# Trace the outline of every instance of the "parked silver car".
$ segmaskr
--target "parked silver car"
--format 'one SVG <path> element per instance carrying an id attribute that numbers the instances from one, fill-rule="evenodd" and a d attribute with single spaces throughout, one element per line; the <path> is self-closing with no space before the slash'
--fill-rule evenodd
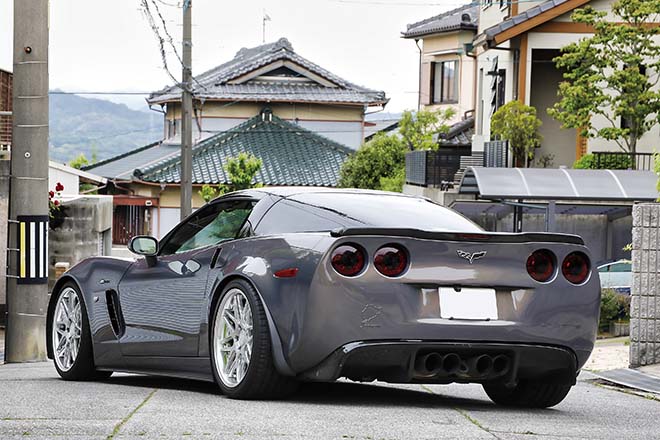
<path id="1" fill-rule="evenodd" d="M 614 262 L 608 263 L 598 266 L 598 270 L 600 278 L 601 289 L 613 289 L 620 293 L 630 294 L 632 282 L 632 263 L 628 260 L 620 260 Z"/>
<path id="2" fill-rule="evenodd" d="M 88 258 L 70 270 L 55 284 L 48 313 L 48 352 L 63 379 L 80 380 L 109 377 L 115 370 L 213 380 L 227 396 L 238 398 L 278 397 L 292 392 L 299 381 L 333 381 L 343 376 L 356 381 L 379 380 L 396 383 L 479 383 L 497 404 L 547 408 L 562 401 L 576 381 L 577 374 L 591 354 L 596 337 L 600 298 L 598 273 L 592 270 L 590 253 L 579 236 L 540 233 L 510 234 L 486 232 L 460 214 L 421 198 L 374 191 L 307 188 L 261 188 L 224 195 L 198 210 L 160 241 L 150 237 L 135 237 L 129 247 L 140 259 Z"/>

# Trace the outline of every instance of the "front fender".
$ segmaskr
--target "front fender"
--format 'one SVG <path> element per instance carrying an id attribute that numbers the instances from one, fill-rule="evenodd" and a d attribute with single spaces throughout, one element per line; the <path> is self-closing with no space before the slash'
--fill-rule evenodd
<path id="1" fill-rule="evenodd" d="M 88 306 L 95 303 L 93 297 L 100 292 L 116 289 L 119 282 L 129 267 L 133 264 L 133 260 L 106 257 L 92 257 L 84 260 L 62 275 L 56 282 L 51 292 L 47 309 L 46 342 L 48 358 L 53 359 L 53 349 L 50 340 L 54 312 L 58 293 L 67 282 L 74 283 L 82 295 L 83 302 L 92 334 L 92 338 L 94 341 L 94 330 L 97 326 L 98 317 L 94 307 Z"/>

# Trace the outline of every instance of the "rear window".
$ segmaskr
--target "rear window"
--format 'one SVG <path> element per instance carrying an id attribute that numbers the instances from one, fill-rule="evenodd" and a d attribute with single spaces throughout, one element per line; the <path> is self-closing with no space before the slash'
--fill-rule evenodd
<path id="1" fill-rule="evenodd" d="M 361 227 L 368 226 L 389 228 L 409 228 L 430 231 L 465 232 L 481 232 L 481 228 L 460 214 L 441 206 L 423 199 L 392 195 L 344 193 L 333 193 L 312 193 L 296 195 L 278 203 L 268 212 L 259 224 L 256 233 L 261 234 L 272 234 L 292 232 L 312 232 L 327 231 L 344 227 Z"/>

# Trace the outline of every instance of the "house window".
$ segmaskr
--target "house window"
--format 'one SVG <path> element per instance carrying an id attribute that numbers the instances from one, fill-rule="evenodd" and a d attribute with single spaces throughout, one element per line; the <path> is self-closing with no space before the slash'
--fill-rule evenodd
<path id="1" fill-rule="evenodd" d="M 498 57 L 494 58 L 491 70 L 486 74 L 491 77 L 491 116 L 501 107 L 505 104 L 505 99 L 506 69 L 499 69 L 499 62 Z"/>
<path id="2" fill-rule="evenodd" d="M 454 103 L 458 102 L 458 60 L 448 61 L 432 63 L 431 87 L 434 104 L 447 103 Z"/>

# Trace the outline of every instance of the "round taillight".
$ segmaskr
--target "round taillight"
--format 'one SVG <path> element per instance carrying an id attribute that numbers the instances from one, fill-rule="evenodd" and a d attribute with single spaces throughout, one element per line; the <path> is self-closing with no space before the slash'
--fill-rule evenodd
<path id="1" fill-rule="evenodd" d="M 406 251 L 403 247 L 396 245 L 387 245 L 381 248 L 374 254 L 374 266 L 380 273 L 388 277 L 396 277 L 401 275 L 406 269 L 408 265 L 408 256 Z"/>
<path id="2" fill-rule="evenodd" d="M 364 251 L 358 246 L 350 244 L 338 246 L 331 255 L 331 265 L 341 275 L 349 277 L 355 276 L 361 273 L 365 266 L 366 259 Z"/>
<path id="3" fill-rule="evenodd" d="M 535 280 L 539 282 L 547 282 L 555 275 L 556 260 L 555 256 L 550 250 L 537 250 L 528 257 L 526 265 L 529 275 Z"/>
<path id="4" fill-rule="evenodd" d="M 583 252 L 573 252 L 565 258 L 562 264 L 562 272 L 565 278 L 572 284 L 581 284 L 586 281 L 590 273 L 590 260 Z"/>

